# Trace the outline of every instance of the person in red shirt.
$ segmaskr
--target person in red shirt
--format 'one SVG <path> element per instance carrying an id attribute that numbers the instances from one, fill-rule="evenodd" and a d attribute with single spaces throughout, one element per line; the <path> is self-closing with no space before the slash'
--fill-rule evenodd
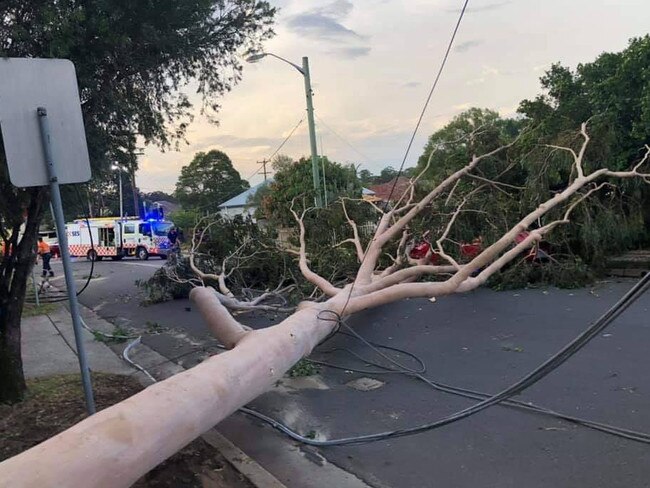
<path id="1" fill-rule="evenodd" d="M 54 275 L 53 271 L 50 266 L 51 252 L 49 244 L 44 241 L 42 237 L 38 237 L 38 254 L 41 256 L 43 269 L 42 274 L 43 278 L 47 276 L 48 272 L 50 277 L 53 277 Z"/>

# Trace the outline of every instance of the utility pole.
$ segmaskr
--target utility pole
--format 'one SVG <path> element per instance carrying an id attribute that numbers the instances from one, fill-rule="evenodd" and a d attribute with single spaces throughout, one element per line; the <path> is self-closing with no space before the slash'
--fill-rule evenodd
<path id="1" fill-rule="evenodd" d="M 322 207 L 322 199 L 319 170 L 317 147 L 315 128 L 314 113 L 308 57 L 302 57 L 302 67 L 301 67 L 282 57 L 272 53 L 258 53 L 250 56 L 245 59 L 249 62 L 256 62 L 267 56 L 271 56 L 280 60 L 288 64 L 300 72 L 304 79 L 306 101 L 312 163 L 312 170 L 314 190 L 314 202 L 316 207 Z"/>
<path id="2" fill-rule="evenodd" d="M 314 190 L 315 207 L 322 208 L 321 190 L 316 137 L 315 129 L 314 112 L 312 97 L 312 93 L 308 57 L 302 57 L 302 70 L 304 79 L 307 109 L 307 114 L 309 131 L 312 165 L 312 170 Z"/>
<path id="3" fill-rule="evenodd" d="M 257 164 L 262 164 L 263 166 L 264 181 L 267 181 L 267 171 L 266 166 L 268 163 L 269 162 L 265 159 L 260 163 Z"/>

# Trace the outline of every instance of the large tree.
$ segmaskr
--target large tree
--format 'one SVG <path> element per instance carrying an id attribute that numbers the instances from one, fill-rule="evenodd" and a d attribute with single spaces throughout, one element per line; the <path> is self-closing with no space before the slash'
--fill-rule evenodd
<path id="1" fill-rule="evenodd" d="M 183 138 L 195 110 L 183 90 L 191 81 L 200 95 L 202 111 L 214 118 L 219 98 L 241 79 L 241 68 L 239 56 L 245 50 L 259 48 L 260 42 L 272 35 L 271 25 L 276 11 L 267 2 L 255 0 L 169 0 L 146 1 L 110 0 L 4 0 L 0 5 L 0 56 L 66 58 L 75 62 L 90 156 L 95 180 L 100 181 L 110 172 L 110 164 L 117 162 L 133 173 L 136 167 L 136 141 L 168 148 Z M 27 278 L 34 261 L 36 236 L 49 196 L 47 188 L 17 189 L 9 183 L 4 151 L 0 151 L 0 235 L 8 251 L 0 265 L 0 401 L 15 401 L 21 398 L 25 389 L 20 350 L 20 323 Z"/>
<path id="2" fill-rule="evenodd" d="M 544 191 L 557 191 L 563 188 L 566 180 L 569 176 L 567 163 L 572 157 L 565 151 L 556 151 L 541 158 L 540 143 L 563 146 L 572 137 L 573 129 L 580 121 L 589 119 L 590 130 L 594 140 L 584 156 L 586 167 L 596 167 L 603 161 L 608 161 L 613 170 L 626 168 L 643 154 L 643 145 L 650 143 L 650 34 L 640 38 L 631 39 L 627 48 L 617 53 L 603 53 L 591 62 L 579 64 L 574 70 L 556 63 L 540 79 L 544 92 L 532 100 L 522 100 L 518 111 L 529 120 L 532 129 L 522 149 L 522 154 L 528 155 L 523 162 L 528 171 L 527 194 L 521 199 L 535 205 Z M 567 245 L 589 262 L 602 265 L 611 254 L 650 244 L 650 189 L 641 182 L 632 180 L 621 183 L 617 189 L 599 194 L 575 216 L 577 225 L 566 229 L 562 236 Z"/>
<path id="3" fill-rule="evenodd" d="M 197 153 L 189 164 L 183 167 L 176 185 L 175 196 L 184 209 L 188 210 L 192 209 L 211 213 L 217 212 L 220 204 L 244 191 L 250 186 L 248 182 L 242 179 L 238 171 L 234 168 L 231 160 L 224 152 L 217 150 L 212 150 L 206 153 L 202 152 Z"/>
<path id="4" fill-rule="evenodd" d="M 101 486 L 127 487 L 156 465 L 269 388 L 292 366 L 338 329 L 344 317 L 362 310 L 408 298 L 440 299 L 451 294 L 468 292 L 475 289 L 555 229 L 569 224 L 572 216 L 586 199 L 621 180 L 650 180 L 649 168 L 650 145 L 646 145 L 644 153 L 626 169 L 618 171 L 608 169 L 606 160 L 594 168 L 586 168 L 584 158 L 590 142 L 587 124 L 583 124 L 578 137 L 574 137 L 569 145 L 548 149 L 567 152 L 572 157 L 567 169 L 571 175 L 562 190 L 540 197 L 541 203 L 529 212 L 516 216 L 503 234 L 484 244 L 484 248 L 466 263 L 459 262 L 448 252 L 450 232 L 458 218 L 471 206 L 473 190 L 461 197 L 454 211 L 447 215 L 447 224 L 434 236 L 437 250 L 444 263 L 437 265 L 411 260 L 405 250 L 410 224 L 437 201 L 446 199 L 460 190 L 458 184 L 513 146 L 501 147 L 482 155 L 474 155 L 459 169 L 440 181 L 420 198 L 416 198 L 414 181 L 402 200 L 389 209 L 376 207 L 380 219 L 367 246 L 361 245 L 356 222 L 348 218 L 350 240 L 354 245 L 358 261 L 357 273 L 347 282 L 337 283 L 313 271 L 306 243 L 309 238 L 303 221 L 310 209 L 290 209 L 299 228 L 298 265 L 305 278 L 323 293 L 325 299 L 302 302 L 297 311 L 278 324 L 264 329 L 252 330 L 239 322 L 225 308 L 241 309 L 247 304 L 232 298 L 225 283 L 230 273 L 226 259 L 222 265 L 218 290 L 203 286 L 204 274 L 199 272 L 191 295 L 210 330 L 229 351 L 212 357 L 193 368 L 150 387 L 133 397 L 86 419 L 68 430 L 29 450 L 0 464 L 0 478 L 10 486 L 46 484 L 54 486 L 73 486 L 83 474 L 91 474 L 95 483 Z M 383 266 L 380 259 L 391 242 L 398 243 L 392 264 Z M 435 305 L 431 305 L 431 315 L 435 315 Z M 492 187 L 487 180 L 485 189 Z"/>

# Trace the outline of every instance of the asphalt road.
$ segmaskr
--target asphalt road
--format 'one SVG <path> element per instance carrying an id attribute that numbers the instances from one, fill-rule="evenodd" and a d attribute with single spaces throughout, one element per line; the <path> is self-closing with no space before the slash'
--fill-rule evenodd
<path id="1" fill-rule="evenodd" d="M 364 445 L 319 449 L 324 457 L 375 486 L 410 487 L 434 487 L 621 488 L 650 486 L 650 447 L 546 417 L 495 406 L 468 419 L 431 432 Z M 409 351 L 425 361 L 429 377 L 438 381 L 494 393 L 524 375 L 562 347 L 617 300 L 633 283 L 629 281 L 602 283 L 591 289 L 575 290 L 538 289 L 504 292 L 485 290 L 437 300 L 408 300 L 355 315 L 349 323 L 368 340 Z M 645 295 L 600 336 L 560 368 L 518 397 L 559 411 L 650 433 L 650 357 L 647 352 L 650 341 L 650 295 Z M 330 368 L 320 368 L 323 389 L 276 390 L 257 399 L 252 406 L 281 419 L 305 435 L 332 438 L 397 429 L 431 421 L 471 405 L 470 401 L 431 390 L 420 381 L 400 375 L 359 374 Z M 81 298 L 81 302 L 115 323 L 145 332 L 155 322 L 164 333 L 147 336 L 144 341 L 162 354 L 190 366 L 214 350 L 214 341 L 208 336 L 198 316 L 185 299 L 142 308 L 134 281 L 150 276 L 163 262 L 96 262 L 96 277 Z M 373 353 L 357 341 L 340 335 L 320 347 L 313 357 L 345 367 L 368 368 L 367 364 L 355 360 L 349 351 L 377 360 Z M 349 381 L 367 376 L 385 383 L 373 391 L 357 391 L 348 385 Z M 274 319 L 245 315 L 242 321 L 258 327 L 272 323 Z M 274 453 L 260 448 L 253 455 L 263 464 L 272 464 Z M 234 427 L 226 434 L 244 443 L 256 443 Z M 75 274 L 80 278 L 88 273 L 89 262 L 75 263 Z M 395 358 L 409 364 L 409 358 L 402 355 Z"/>

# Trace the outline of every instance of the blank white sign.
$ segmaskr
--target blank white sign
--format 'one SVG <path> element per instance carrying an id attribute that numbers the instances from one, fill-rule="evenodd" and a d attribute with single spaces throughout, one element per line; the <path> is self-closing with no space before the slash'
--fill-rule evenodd
<path id="1" fill-rule="evenodd" d="M 58 180 L 60 184 L 85 182 L 92 178 L 74 65 L 71 61 L 62 59 L 0 58 L 0 123 L 11 182 L 18 187 L 44 186 L 49 185 L 37 113 L 37 107 L 46 107 L 50 130 L 50 139 Z"/>

